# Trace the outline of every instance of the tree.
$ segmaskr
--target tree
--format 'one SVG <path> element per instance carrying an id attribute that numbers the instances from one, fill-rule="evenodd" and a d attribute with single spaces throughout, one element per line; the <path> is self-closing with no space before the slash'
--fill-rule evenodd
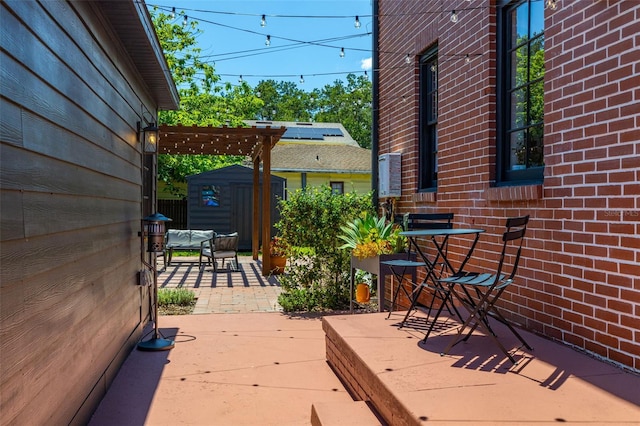
<path id="1" fill-rule="evenodd" d="M 171 16 L 160 12 L 155 7 L 151 14 L 161 46 L 180 95 L 179 109 L 175 111 L 160 111 L 158 121 L 164 124 L 175 125 L 179 124 L 204 126 L 208 125 L 219 126 L 226 124 L 233 127 L 244 125 L 243 118 L 255 115 L 262 107 L 263 103 L 246 83 L 236 86 L 229 84 L 219 85 L 219 76 L 215 74 L 214 67 L 200 59 L 201 49 L 197 47 L 197 36 L 202 32 L 198 28 L 198 21 L 190 20 L 187 26 L 176 24 Z M 164 154 L 158 156 L 158 178 L 165 183 L 168 191 L 175 195 L 184 196 L 174 184 L 186 182 L 186 176 L 243 162 L 244 156 L 171 155 Z"/>
<path id="2" fill-rule="evenodd" d="M 321 90 L 314 91 L 315 102 L 313 108 L 317 111 L 314 115 L 314 120 L 320 122 L 340 122 L 350 134 L 362 147 L 371 148 L 372 111 L 371 107 L 372 97 L 372 89 L 370 81 L 364 76 L 357 77 L 353 74 L 348 74 L 346 88 L 341 80 L 336 80 L 333 85 L 327 85 Z"/>
<path id="3" fill-rule="evenodd" d="M 293 82 L 277 82 L 273 80 L 265 80 L 259 82 L 255 89 L 255 94 L 263 101 L 263 105 L 255 119 L 262 120 L 295 121 L 311 121 L 312 117 L 311 111 L 310 94 L 300 89 Z"/>

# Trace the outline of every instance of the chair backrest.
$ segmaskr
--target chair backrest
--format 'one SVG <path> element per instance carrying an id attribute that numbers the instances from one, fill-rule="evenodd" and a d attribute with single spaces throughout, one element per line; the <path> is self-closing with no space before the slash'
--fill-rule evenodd
<path id="1" fill-rule="evenodd" d="M 519 217 L 508 218 L 505 225 L 506 230 L 503 234 L 503 246 L 498 268 L 498 277 L 503 270 L 505 258 L 508 256 L 515 256 L 512 266 L 512 269 L 507 278 L 508 280 L 512 280 L 516 273 L 518 266 L 521 254 L 522 245 L 529 218 L 529 214 L 525 216 Z"/>
<path id="2" fill-rule="evenodd" d="M 394 222 L 400 224 L 405 231 L 420 229 L 452 229 L 453 225 L 452 221 L 454 216 L 454 213 L 409 213 L 402 215 L 395 215 Z"/>
<path id="3" fill-rule="evenodd" d="M 229 234 L 217 234 L 214 239 L 214 248 L 215 252 L 223 252 L 221 251 L 230 252 L 237 252 L 238 248 L 239 241 L 239 237 L 237 232 Z"/>

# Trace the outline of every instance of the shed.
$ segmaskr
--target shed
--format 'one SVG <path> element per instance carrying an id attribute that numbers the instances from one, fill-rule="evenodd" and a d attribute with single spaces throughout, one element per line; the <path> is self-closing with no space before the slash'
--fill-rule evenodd
<path id="1" fill-rule="evenodd" d="M 239 244 L 239 249 L 248 250 L 252 249 L 253 209 L 253 168 L 237 165 L 227 167 L 198 174 L 187 177 L 188 188 L 187 225 L 189 229 L 212 229 L 218 233 L 238 232 L 240 237 Z M 272 175 L 270 180 L 271 186 L 270 208 L 271 236 L 276 233 L 273 226 L 279 219 L 277 204 L 279 198 L 283 198 L 286 186 L 286 179 Z M 259 172 L 260 188 L 262 188 L 263 173 Z"/>

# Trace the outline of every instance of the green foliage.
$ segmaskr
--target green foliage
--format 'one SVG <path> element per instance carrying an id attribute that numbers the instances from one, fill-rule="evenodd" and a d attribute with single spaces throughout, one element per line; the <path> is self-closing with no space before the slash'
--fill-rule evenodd
<path id="1" fill-rule="evenodd" d="M 371 142 L 372 110 L 371 106 L 372 98 L 372 84 L 366 77 L 349 74 L 347 78 L 347 86 L 341 80 L 336 80 L 333 85 L 326 85 L 322 90 L 313 92 L 312 97 L 314 101 L 313 107 L 316 112 L 313 117 L 314 121 L 321 122 L 341 122 L 351 136 L 358 142 L 361 147 L 370 148 Z"/>
<path id="2" fill-rule="evenodd" d="M 399 253 L 405 251 L 407 243 L 406 238 L 400 235 L 401 228 L 388 221 L 383 217 L 378 217 L 367 211 L 362 213 L 360 216 L 340 227 L 342 234 L 338 237 L 346 243 L 339 248 L 344 249 L 350 249 L 351 254 L 359 258 L 363 258 L 386 254 Z"/>
<path id="3" fill-rule="evenodd" d="M 190 19 L 186 28 L 176 22 L 168 15 L 153 9 L 152 16 L 157 34 L 180 95 L 179 109 L 175 111 L 160 111 L 158 121 L 163 124 L 178 125 L 220 126 L 225 124 L 235 127 L 244 125 L 243 119 L 254 116 L 264 104 L 246 83 L 237 86 L 217 84 L 220 79 L 213 66 L 201 59 L 201 49 L 197 47 L 197 37 L 202 33 L 196 20 Z M 187 176 L 235 164 L 240 164 L 245 157 L 239 156 L 164 155 L 158 157 L 158 179 L 166 183 L 166 190 L 176 196 L 186 196 L 174 184 L 186 182 Z"/>
<path id="4" fill-rule="evenodd" d="M 170 289 L 166 288 L 158 289 L 158 306 L 165 306 L 172 305 L 187 306 L 191 305 L 195 303 L 195 293 L 191 290 L 180 288 L 174 288 Z"/>
<path id="5" fill-rule="evenodd" d="M 342 242 L 338 236 L 340 228 L 364 211 L 373 212 L 371 193 L 363 194 L 354 193 L 336 194 L 327 185 L 319 188 L 311 188 L 290 193 L 288 199 L 279 201 L 280 220 L 275 226 L 279 231 L 279 235 L 291 248 L 287 273 L 279 277 L 283 290 L 278 300 L 285 310 L 292 311 L 304 310 L 343 309 L 349 304 L 350 253 L 340 248 Z"/>

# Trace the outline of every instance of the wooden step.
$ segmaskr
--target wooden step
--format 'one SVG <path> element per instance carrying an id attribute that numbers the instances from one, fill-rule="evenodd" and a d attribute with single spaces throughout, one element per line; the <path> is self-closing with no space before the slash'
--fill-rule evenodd
<path id="1" fill-rule="evenodd" d="M 371 410 L 365 401 L 346 401 L 344 402 L 317 402 L 312 404 L 311 411 L 311 426 L 363 426 L 384 425 Z"/>

